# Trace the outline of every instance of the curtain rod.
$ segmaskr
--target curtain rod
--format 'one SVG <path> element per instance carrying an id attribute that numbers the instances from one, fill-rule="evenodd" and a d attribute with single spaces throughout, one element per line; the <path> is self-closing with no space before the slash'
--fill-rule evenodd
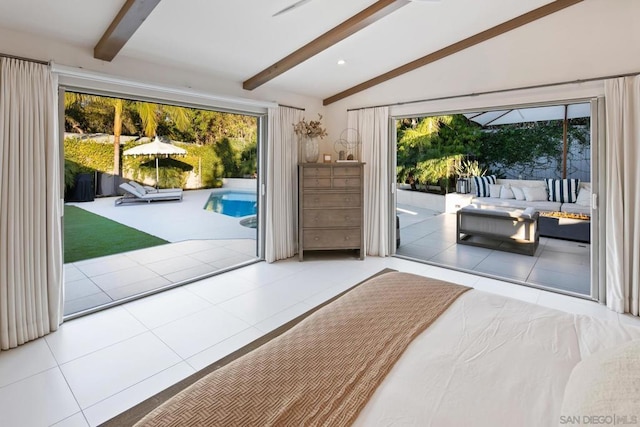
<path id="1" fill-rule="evenodd" d="M 0 52 L 0 57 L 5 57 L 7 58 L 20 60 L 30 62 L 46 65 L 49 65 L 50 63 L 49 61 L 35 60 L 37 59 L 28 58 L 14 55 L 6 54 Z"/>
<path id="2" fill-rule="evenodd" d="M 278 106 L 283 107 L 290 108 L 302 111 L 306 111 L 305 108 L 303 108 L 292 106 L 287 105 L 283 104 L 278 104 Z"/>
<path id="3" fill-rule="evenodd" d="M 446 96 L 412 101 L 399 102 L 395 103 L 378 105 L 376 106 L 347 109 L 347 111 L 356 111 L 370 108 L 387 107 L 396 106 L 426 102 L 440 101 L 445 100 L 478 96 L 517 91 L 522 90 L 527 90 L 552 87 L 570 84 L 577 84 L 610 79 L 640 75 L 640 72 L 633 72 L 631 73 L 582 79 L 552 83 L 527 86 L 513 88 L 503 89 L 472 93 L 467 94 Z"/>

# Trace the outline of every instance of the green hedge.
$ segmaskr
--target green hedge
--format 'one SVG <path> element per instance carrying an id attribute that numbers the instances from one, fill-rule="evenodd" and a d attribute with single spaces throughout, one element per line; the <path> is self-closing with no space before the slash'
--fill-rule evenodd
<path id="1" fill-rule="evenodd" d="M 113 170 L 113 155 L 114 151 L 113 144 L 96 142 L 92 140 L 82 141 L 81 142 L 74 138 L 65 138 L 64 142 L 65 160 L 76 163 L 80 169 L 80 173 L 98 171 L 110 174 Z"/>
<path id="2" fill-rule="evenodd" d="M 159 159 L 159 178 L 161 187 L 185 187 L 190 171 L 200 176 L 200 188 L 213 188 L 220 187 L 224 177 L 241 177 L 253 174 L 256 170 L 256 143 L 247 143 L 241 140 L 224 138 L 213 145 L 176 144 L 187 151 L 187 155 Z M 97 171 L 110 174 L 113 170 L 113 145 L 109 143 L 101 143 L 93 140 L 79 141 L 74 138 L 66 138 L 64 142 L 65 150 L 65 183 L 70 187 L 76 174 Z M 156 176 L 155 159 L 150 156 L 122 156 L 122 170 L 124 175 L 141 182 L 147 179 L 155 182 Z M 121 144 L 121 152 L 141 144 L 136 142 Z"/>

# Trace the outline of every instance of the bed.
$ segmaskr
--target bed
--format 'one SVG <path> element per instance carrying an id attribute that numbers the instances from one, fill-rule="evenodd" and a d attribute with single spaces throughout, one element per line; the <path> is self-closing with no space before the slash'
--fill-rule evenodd
<path id="1" fill-rule="evenodd" d="M 354 426 L 554 426 L 559 424 L 565 387 L 573 369 L 582 360 L 602 350 L 630 340 L 640 339 L 640 329 L 583 316 L 569 314 L 489 293 L 472 290 L 463 295 L 407 348 L 402 357 L 380 385 L 361 413 Z"/>
<path id="2" fill-rule="evenodd" d="M 594 411 L 596 415 L 640 418 L 640 395 L 640 345 L 640 329 L 583 316 L 569 314 L 508 298 L 406 273 L 388 273 L 371 280 L 315 313 L 288 332 L 195 383 L 145 417 L 138 425 L 330 425 L 381 426 L 546 426 L 576 423 Z M 334 356 L 327 361 L 315 361 L 303 369 L 290 368 L 305 366 L 304 352 L 296 351 L 298 346 L 314 356 L 321 352 L 318 338 L 335 325 L 342 331 L 342 322 L 322 319 L 344 309 L 357 310 L 365 289 L 380 285 L 384 280 L 391 293 L 374 303 L 389 312 L 387 306 L 413 306 L 407 318 L 398 318 L 399 329 L 387 314 L 377 315 L 373 306 L 363 307 L 354 324 L 358 325 L 352 338 L 355 343 L 346 356 Z M 432 305 L 442 306 L 442 313 L 424 321 L 414 316 L 430 304 L 407 293 L 405 303 L 394 296 L 410 286 L 421 289 L 437 286 L 439 290 L 453 286 L 452 293 L 434 296 Z M 398 347 L 397 331 L 407 329 L 407 320 L 425 323 L 389 366 L 383 362 L 387 346 Z M 359 402 L 356 410 L 348 409 L 345 416 L 337 414 L 345 402 L 323 401 L 324 389 L 317 389 L 318 378 L 335 380 L 330 396 L 353 393 L 348 399 Z M 298 413 L 326 412 L 326 418 L 293 418 L 295 406 L 305 398 L 311 402 Z M 292 394 L 275 395 L 274 390 L 291 380 L 298 389 Z M 379 338 L 372 348 L 361 350 L 371 338 L 360 339 L 370 329 Z M 567 400 L 565 388 L 571 389 L 576 396 L 585 390 L 598 390 L 585 398 L 581 396 Z M 291 341 L 297 335 L 313 339 L 311 346 Z M 224 413 L 220 418 L 210 413 L 212 404 Z M 353 365 L 355 374 L 341 372 L 343 365 Z M 255 369 L 250 373 L 238 374 L 242 365 Z M 268 421 L 258 418 L 270 412 L 277 414 Z M 332 351 L 336 348 L 329 331 L 327 335 Z M 605 390 L 599 386 L 603 381 L 615 391 Z M 291 365 L 282 372 L 278 370 L 282 363 Z M 366 388 L 378 375 L 381 379 L 371 387 Z M 608 355 L 604 363 L 596 359 L 602 354 Z M 230 415 L 237 404 L 239 415 Z M 255 410 L 257 418 L 244 415 Z M 392 330 L 390 335 L 379 332 L 384 329 Z M 592 366 L 584 365 L 583 360 L 592 362 Z M 366 387 L 359 389 L 358 380 Z"/>

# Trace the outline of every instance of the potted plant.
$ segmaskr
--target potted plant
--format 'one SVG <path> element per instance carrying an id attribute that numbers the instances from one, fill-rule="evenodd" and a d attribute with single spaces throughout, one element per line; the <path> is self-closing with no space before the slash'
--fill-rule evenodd
<path id="1" fill-rule="evenodd" d="M 303 147 L 303 154 L 307 163 L 313 163 L 317 162 L 319 154 L 319 150 L 317 138 L 321 139 L 328 134 L 326 130 L 321 124 L 322 115 L 318 114 L 319 118 L 317 121 L 310 121 L 308 122 L 304 119 L 293 125 L 295 134 L 297 135 Z"/>
<path id="2" fill-rule="evenodd" d="M 478 161 L 463 160 L 463 161 L 457 164 L 455 168 L 455 172 L 457 176 L 456 188 L 456 192 L 463 194 L 468 194 L 471 190 L 469 179 L 474 176 L 483 176 L 486 174 L 486 170 L 480 167 Z"/>

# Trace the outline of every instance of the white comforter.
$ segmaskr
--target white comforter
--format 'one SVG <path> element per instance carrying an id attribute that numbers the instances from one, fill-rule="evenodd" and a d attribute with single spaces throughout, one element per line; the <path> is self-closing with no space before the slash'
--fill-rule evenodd
<path id="1" fill-rule="evenodd" d="M 640 328 L 626 327 L 615 323 L 567 313 L 472 289 L 463 295 L 433 324 L 412 343 L 376 391 L 356 421 L 356 426 L 533 426 L 537 427 L 558 425 L 564 388 L 573 367 L 583 358 L 597 351 L 631 339 L 640 339 Z"/>

